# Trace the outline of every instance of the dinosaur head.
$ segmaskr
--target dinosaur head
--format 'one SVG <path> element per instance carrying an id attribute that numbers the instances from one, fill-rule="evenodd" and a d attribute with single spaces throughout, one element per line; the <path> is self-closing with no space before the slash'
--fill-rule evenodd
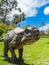
<path id="1" fill-rule="evenodd" d="M 39 40 L 40 36 L 40 34 L 39 30 L 35 27 L 30 27 L 26 29 L 25 28 L 25 32 L 24 30 L 25 34 L 23 40 L 24 43 L 27 44 L 31 44 L 36 41 Z"/>
<path id="2" fill-rule="evenodd" d="M 39 30 L 35 27 L 32 27 L 31 30 L 32 33 L 30 34 L 33 36 L 36 42 L 40 37 L 40 34 Z"/>

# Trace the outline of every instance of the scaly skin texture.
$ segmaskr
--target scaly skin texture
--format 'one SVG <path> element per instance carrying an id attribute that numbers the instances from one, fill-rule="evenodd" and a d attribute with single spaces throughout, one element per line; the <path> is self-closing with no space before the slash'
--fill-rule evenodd
<path id="1" fill-rule="evenodd" d="M 23 56 L 23 47 L 24 45 L 29 45 L 33 43 L 39 39 L 39 30 L 36 27 L 31 27 L 32 28 L 22 29 L 22 30 L 20 29 L 21 31 L 19 31 L 18 32 L 16 31 L 16 33 L 14 32 L 14 30 L 11 31 L 6 34 L 6 36 L 4 37 L 4 56 L 7 61 L 9 58 L 8 58 L 8 51 L 10 50 L 12 56 L 11 56 L 12 57 L 12 62 L 15 61 L 16 58 L 16 56 L 14 51 L 15 49 L 18 49 L 19 52 L 19 59 L 22 59 L 22 56 Z M 24 30 L 22 31 L 22 30 Z"/>

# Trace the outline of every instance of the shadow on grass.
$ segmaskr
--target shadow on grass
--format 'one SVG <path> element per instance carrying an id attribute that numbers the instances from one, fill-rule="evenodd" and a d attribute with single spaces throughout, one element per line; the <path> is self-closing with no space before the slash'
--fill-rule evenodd
<path id="1" fill-rule="evenodd" d="M 13 62 L 9 60 L 5 60 L 4 58 L 4 61 L 7 61 L 12 64 L 19 65 L 31 65 L 26 63 L 25 64 L 24 60 L 21 60 L 17 59 L 17 60 Z M 30 64 L 33 65 L 35 64 Z"/>
<path id="2" fill-rule="evenodd" d="M 12 64 L 19 65 L 31 65 L 26 63 L 25 63 L 23 59 L 22 60 L 18 59 L 15 59 L 17 60 L 13 62 L 9 60 L 11 59 L 10 58 L 7 60 L 8 59 L 3 59 L 3 61 L 8 61 L 8 62 Z M 0 55 L 0 57 L 5 57 L 1 55 Z M 30 64 L 33 65 L 35 64 Z"/>
<path id="3" fill-rule="evenodd" d="M 46 43 L 49 44 L 49 42 Z"/>

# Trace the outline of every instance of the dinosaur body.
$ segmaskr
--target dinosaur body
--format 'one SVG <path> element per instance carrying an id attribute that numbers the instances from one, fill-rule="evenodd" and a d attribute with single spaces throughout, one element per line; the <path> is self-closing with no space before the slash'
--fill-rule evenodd
<path id="1" fill-rule="evenodd" d="M 29 45 L 33 43 L 39 39 L 39 30 L 35 27 L 31 27 L 26 29 L 20 28 L 15 28 L 15 29 L 10 31 L 6 34 L 4 38 L 0 38 L 0 42 L 2 39 L 4 42 L 4 55 L 5 59 L 8 59 L 8 53 L 7 55 L 8 51 L 9 49 L 12 55 L 12 60 L 15 61 L 16 57 L 14 50 L 17 49 L 18 49 L 19 53 L 19 58 L 22 59 L 23 51 L 23 46 L 25 45 Z"/>

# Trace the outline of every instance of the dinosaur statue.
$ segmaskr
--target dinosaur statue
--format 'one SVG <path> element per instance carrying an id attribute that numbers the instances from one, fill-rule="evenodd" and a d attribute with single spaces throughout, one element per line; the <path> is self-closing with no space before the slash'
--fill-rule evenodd
<path id="1" fill-rule="evenodd" d="M 6 60 L 9 59 L 8 54 L 9 49 L 10 51 L 12 56 L 11 57 L 12 61 L 15 61 L 16 59 L 16 55 L 14 51 L 16 49 L 18 49 L 19 53 L 19 59 L 22 60 L 23 52 L 23 46 L 25 45 L 29 45 L 33 43 L 39 39 L 40 38 L 39 33 L 40 33 L 38 29 L 35 27 L 29 27 L 26 29 L 22 29 L 24 28 L 16 27 L 18 28 L 14 28 L 13 30 L 6 32 L 8 33 L 4 36 L 6 37 L 1 38 L 0 36 L 0 41 L 4 41 L 4 56 Z"/>

